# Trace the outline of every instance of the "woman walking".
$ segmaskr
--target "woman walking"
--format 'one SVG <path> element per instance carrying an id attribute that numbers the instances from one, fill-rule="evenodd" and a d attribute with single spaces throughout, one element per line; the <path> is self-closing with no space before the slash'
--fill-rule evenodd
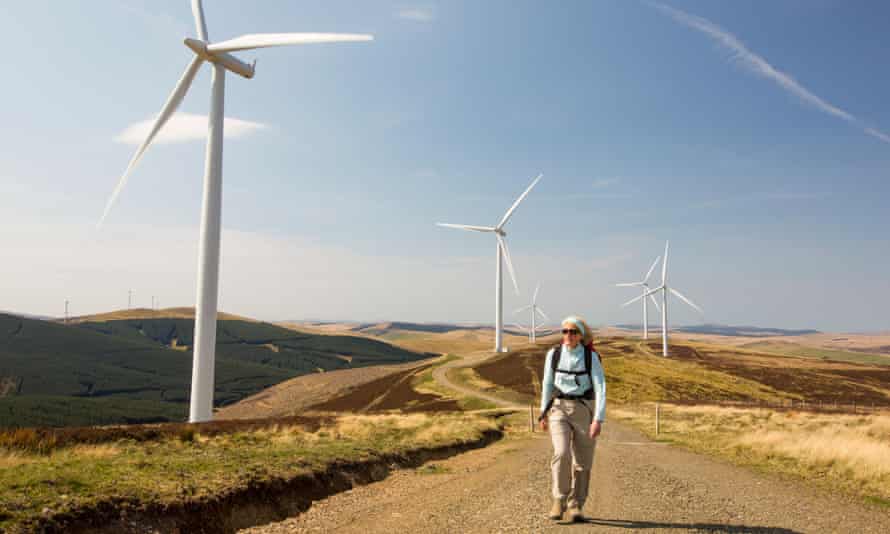
<path id="1" fill-rule="evenodd" d="M 549 519 L 560 520 L 568 507 L 568 518 L 573 522 L 583 520 L 582 509 L 588 494 L 589 480 L 597 437 L 601 432 L 605 411 L 605 379 L 599 356 L 592 346 L 592 331 L 580 317 L 571 316 L 562 321 L 562 344 L 547 352 L 542 389 L 540 424 L 545 432 L 549 428 L 554 451 L 551 464 L 553 505 L 548 515 Z"/>

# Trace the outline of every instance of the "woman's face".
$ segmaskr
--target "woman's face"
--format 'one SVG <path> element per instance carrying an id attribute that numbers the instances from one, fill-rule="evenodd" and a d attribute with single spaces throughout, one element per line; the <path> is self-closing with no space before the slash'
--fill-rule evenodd
<path id="1" fill-rule="evenodd" d="M 562 326 L 562 330 L 563 342 L 573 348 L 577 346 L 581 340 L 580 332 L 577 326 L 572 323 L 564 323 Z"/>

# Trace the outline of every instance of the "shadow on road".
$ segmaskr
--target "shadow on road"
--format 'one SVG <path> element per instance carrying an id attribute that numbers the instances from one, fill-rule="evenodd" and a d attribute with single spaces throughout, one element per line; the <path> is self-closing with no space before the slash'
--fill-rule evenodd
<path id="1" fill-rule="evenodd" d="M 601 519 L 586 518 L 583 522 L 588 524 L 629 529 L 683 529 L 698 532 L 742 533 L 749 534 L 802 534 L 797 531 L 785 528 L 711 523 L 679 523 Z"/>

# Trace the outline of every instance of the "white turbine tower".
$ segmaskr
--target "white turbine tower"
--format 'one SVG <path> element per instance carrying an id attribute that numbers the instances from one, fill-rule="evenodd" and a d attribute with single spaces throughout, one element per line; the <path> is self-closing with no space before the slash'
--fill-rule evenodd
<path id="1" fill-rule="evenodd" d="M 616 287 L 641 287 L 644 294 L 650 291 L 648 280 L 661 257 L 659 255 L 653 263 L 649 270 L 641 281 L 630 283 L 622 283 L 616 284 Z M 660 311 L 658 304 L 654 297 L 650 295 L 648 299 L 644 298 L 642 299 L 643 309 L 643 339 L 648 340 L 648 302 L 650 299 L 658 311 Z"/>
<path id="2" fill-rule="evenodd" d="M 495 333 L 495 352 L 502 352 L 503 318 L 503 293 L 502 258 L 505 259 L 517 296 L 519 292 L 518 284 L 516 280 L 515 273 L 509 254 L 505 239 L 506 233 L 503 228 L 519 205 L 543 176 L 542 174 L 537 176 L 528 188 L 524 191 L 507 211 L 496 227 L 463 225 L 444 223 L 436 223 L 440 226 L 480 232 L 490 232 L 495 234 L 497 240 L 496 267 L 496 310 Z"/>
<path id="3" fill-rule="evenodd" d="M 536 301 L 541 285 L 539 282 L 533 295 L 532 303 L 516 310 L 514 313 L 519 313 L 527 310 L 531 310 L 531 328 L 528 330 L 530 342 L 535 343 L 537 334 L 540 329 L 537 324 L 537 315 L 539 314 L 546 320 L 550 319 L 536 303 Z M 520 327 L 522 331 L 527 329 Z"/>
<path id="4" fill-rule="evenodd" d="M 209 421 L 212 417 L 213 394 L 221 220 L 221 202 L 225 75 L 227 70 L 249 79 L 253 77 L 255 64 L 247 64 L 229 52 L 267 47 L 301 44 L 372 40 L 373 36 L 361 34 L 306 33 L 248 34 L 230 40 L 213 43 L 209 41 L 201 0 L 192 0 L 191 5 L 199 39 L 185 38 L 184 44 L 195 53 L 193 58 L 154 122 L 147 137 L 139 147 L 109 199 L 99 224 L 105 219 L 133 170 L 154 138 L 173 115 L 183 100 L 199 69 L 205 61 L 212 65 L 212 92 L 206 153 L 198 264 L 198 275 L 191 399 L 189 421 L 194 422 Z"/>
<path id="5" fill-rule="evenodd" d="M 628 305 L 638 300 L 643 299 L 660 291 L 662 292 L 662 334 L 663 354 L 664 358 L 668 356 L 668 318 L 667 314 L 668 302 L 667 297 L 669 292 L 672 294 L 703 314 L 703 310 L 682 294 L 677 290 L 668 286 L 667 277 L 667 270 L 668 250 L 669 242 L 666 242 L 663 265 L 662 263 L 662 281 L 660 286 L 645 293 L 639 296 L 624 305 Z"/>

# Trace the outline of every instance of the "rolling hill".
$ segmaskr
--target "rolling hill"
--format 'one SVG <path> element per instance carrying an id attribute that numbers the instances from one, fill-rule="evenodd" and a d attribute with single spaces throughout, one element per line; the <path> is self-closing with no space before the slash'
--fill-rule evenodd
<path id="1" fill-rule="evenodd" d="M 349 334 L 380 340 L 414 351 L 442 353 L 446 352 L 484 350 L 491 347 L 494 337 L 494 330 L 491 326 L 464 324 L 394 322 L 366 323 L 324 323 L 300 321 L 296 322 L 288 321 L 280 324 L 301 331 L 308 332 Z M 524 343 L 527 338 L 525 334 L 517 332 L 509 328 L 505 328 L 504 340 L 507 346 L 514 346 Z"/>
<path id="2" fill-rule="evenodd" d="M 680 332 L 692 334 L 701 334 L 742 337 L 798 336 L 822 333 L 820 331 L 811 329 L 804 329 L 792 330 L 766 327 L 746 326 L 737 326 L 713 324 L 701 324 L 703 325 L 681 326 L 672 327 L 673 332 Z M 642 325 L 622 324 L 614 327 L 626 330 L 642 330 Z M 656 323 L 650 327 L 652 332 L 660 332 L 660 328 Z"/>
<path id="3" fill-rule="evenodd" d="M 156 313 L 101 321 L 102 316 L 89 318 L 67 325 L 0 313 L 0 426 L 99 424 L 175 420 L 185 418 L 190 387 L 193 322 L 186 313 L 176 313 L 171 317 L 161 317 Z M 298 332 L 270 324 L 226 317 L 218 322 L 215 402 L 217 406 L 229 404 L 295 376 L 332 370 L 416 361 L 429 355 L 398 348 L 378 340 L 344 335 L 326 335 Z M 118 312 L 104 317 L 128 317 Z"/>

